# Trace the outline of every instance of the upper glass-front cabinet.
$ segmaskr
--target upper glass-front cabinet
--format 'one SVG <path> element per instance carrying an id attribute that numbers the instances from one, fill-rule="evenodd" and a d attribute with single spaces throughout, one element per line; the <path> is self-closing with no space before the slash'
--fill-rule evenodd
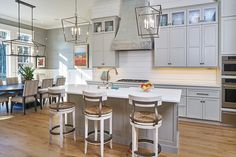
<path id="1" fill-rule="evenodd" d="M 163 27 L 168 26 L 169 22 L 168 23 L 169 19 L 168 14 L 162 14 L 160 21 L 160 26 Z"/>
<path id="2" fill-rule="evenodd" d="M 196 24 L 200 23 L 201 16 L 201 12 L 200 9 L 195 9 L 193 10 L 189 10 L 188 15 L 188 24 L 193 25 L 191 24 Z"/>
<path id="3" fill-rule="evenodd" d="M 212 7 L 214 8 L 204 8 L 203 12 L 204 18 L 204 22 L 216 22 L 216 15 L 217 17 L 216 13 L 217 15 L 216 8 L 217 7 Z"/>
<path id="4" fill-rule="evenodd" d="M 188 10 L 188 15 L 187 17 L 188 25 L 192 25 L 208 23 L 216 23 L 217 21 L 218 14 L 218 10 L 217 5 L 208 5 L 210 6 L 205 6 L 197 8 L 192 8 Z"/>
<path id="5" fill-rule="evenodd" d="M 185 21 L 186 17 L 186 14 L 185 16 L 186 12 L 184 11 L 175 11 L 177 12 L 172 12 L 171 15 L 171 20 L 172 26 L 181 26 L 186 24 L 186 19 Z"/>
<path id="6" fill-rule="evenodd" d="M 93 33 L 99 33 L 110 32 L 114 32 L 116 28 L 115 29 L 117 21 L 117 17 L 107 17 L 109 18 L 104 18 L 94 19 L 93 22 Z"/>

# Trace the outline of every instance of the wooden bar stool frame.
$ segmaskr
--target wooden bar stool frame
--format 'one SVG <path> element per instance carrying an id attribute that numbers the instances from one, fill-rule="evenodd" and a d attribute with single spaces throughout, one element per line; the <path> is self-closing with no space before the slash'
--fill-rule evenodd
<path id="1" fill-rule="evenodd" d="M 161 97 L 143 97 L 131 95 L 129 95 L 129 104 L 132 105 L 132 112 L 130 116 L 130 123 L 132 127 L 132 157 L 141 156 L 153 156 L 158 157 L 159 148 L 158 143 L 158 130 L 160 126 L 161 128 L 162 122 L 161 117 L 158 113 L 158 106 L 162 106 L 162 102 Z M 136 109 L 137 107 L 146 108 L 154 108 L 154 111 L 155 117 L 154 121 L 150 123 L 144 122 L 138 122 L 135 118 Z M 154 130 L 154 140 L 144 139 L 139 140 L 138 137 L 138 129 L 143 129 Z M 138 144 L 140 141 L 153 144 L 154 153 L 142 153 L 138 151 Z"/>
<path id="2" fill-rule="evenodd" d="M 55 109 L 51 109 L 49 106 L 49 124 L 50 140 L 49 142 L 51 145 L 52 141 L 52 135 L 59 135 L 60 137 L 60 147 L 63 148 L 63 135 L 68 134 L 73 132 L 74 133 L 73 135 L 74 141 L 76 141 L 76 137 L 75 120 L 75 107 L 73 107 L 66 109 L 60 109 L 59 105 L 63 105 L 64 101 L 60 102 L 60 99 L 62 94 L 61 92 L 57 93 L 55 92 L 51 93 L 49 92 L 48 94 L 56 96 L 58 96 L 57 108 Z M 59 125 L 57 125 L 53 126 L 53 117 L 55 116 L 59 116 Z M 68 124 L 68 114 L 71 113 L 72 113 L 73 124 Z M 70 127 L 71 128 L 67 131 L 65 131 L 63 130 L 64 126 Z M 60 128 L 59 131 L 59 133 L 54 131 L 56 128 Z M 70 104 L 72 104 L 71 102 Z"/>
<path id="3" fill-rule="evenodd" d="M 89 144 L 100 145 L 100 153 L 101 157 L 105 156 L 104 155 L 104 144 L 110 143 L 110 147 L 112 150 L 112 112 L 105 114 L 102 113 L 102 109 L 104 105 L 104 102 L 107 98 L 106 94 L 104 92 L 96 93 L 92 93 L 84 91 L 83 90 L 83 95 L 85 107 L 86 110 L 87 102 L 95 102 L 99 103 L 99 113 L 96 115 L 89 114 L 84 111 L 85 119 L 85 144 L 84 153 L 87 154 L 88 143 Z M 88 120 L 94 121 L 94 131 L 88 132 Z M 109 131 L 105 131 L 104 128 L 104 122 L 105 120 L 109 120 Z M 94 140 L 90 139 L 89 136 L 93 135 L 91 134 L 94 134 Z M 98 130 L 98 121 L 100 121 L 100 130 Z M 98 141 L 98 133 L 100 133 L 100 141 Z M 105 133 L 108 137 L 105 139 L 104 140 L 104 135 Z"/>

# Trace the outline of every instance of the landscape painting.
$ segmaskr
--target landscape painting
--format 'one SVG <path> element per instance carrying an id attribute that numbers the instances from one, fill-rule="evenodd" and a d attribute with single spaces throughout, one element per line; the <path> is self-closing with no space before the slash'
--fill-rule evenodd
<path id="1" fill-rule="evenodd" d="M 74 46 L 74 66 L 77 68 L 88 68 L 89 61 L 87 60 L 89 60 L 88 49 L 88 45 L 76 45 L 78 46 Z"/>

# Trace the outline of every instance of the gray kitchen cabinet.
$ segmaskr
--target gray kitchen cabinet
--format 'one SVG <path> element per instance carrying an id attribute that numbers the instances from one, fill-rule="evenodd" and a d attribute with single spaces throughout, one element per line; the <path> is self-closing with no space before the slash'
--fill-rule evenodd
<path id="1" fill-rule="evenodd" d="M 171 27 L 161 28 L 160 33 L 160 37 L 155 39 L 155 43 L 154 64 L 155 67 L 185 67 L 186 65 L 186 27 L 184 26 L 177 26 L 175 27 Z"/>
<path id="2" fill-rule="evenodd" d="M 187 103 L 187 101 L 186 103 L 187 99 L 186 96 L 181 96 L 180 104 L 178 106 L 178 116 L 182 117 L 186 117 L 187 115 L 187 105 L 186 107 Z"/>
<path id="3" fill-rule="evenodd" d="M 202 100 L 203 102 L 202 98 L 192 97 L 188 97 L 187 100 L 187 117 L 190 118 L 202 119 L 202 113 L 203 107 Z"/>
<path id="4" fill-rule="evenodd" d="M 221 54 L 224 55 L 236 55 L 236 43 L 235 45 L 236 37 L 235 29 L 236 27 L 236 16 L 232 17 L 222 18 L 221 21 Z"/>
<path id="5" fill-rule="evenodd" d="M 203 119 L 207 120 L 220 121 L 220 112 L 219 107 L 220 109 L 220 103 L 219 99 L 212 99 L 208 98 L 204 100 L 203 103 Z"/>
<path id="6" fill-rule="evenodd" d="M 236 1 L 234 0 L 221 0 L 221 17 L 225 17 L 236 16 L 236 11 L 235 7 L 236 5 Z"/>
<path id="7" fill-rule="evenodd" d="M 188 26 L 187 31 L 187 66 L 190 67 L 217 67 L 218 65 L 218 25 L 216 24 L 203 24 L 199 25 L 194 25 Z"/>
<path id="8" fill-rule="evenodd" d="M 92 43 L 92 63 L 93 67 L 116 67 L 118 64 L 118 54 L 114 51 L 111 49 L 111 45 L 116 33 L 116 30 L 118 18 L 116 17 L 109 17 L 105 18 L 93 19 L 93 24 Z"/>

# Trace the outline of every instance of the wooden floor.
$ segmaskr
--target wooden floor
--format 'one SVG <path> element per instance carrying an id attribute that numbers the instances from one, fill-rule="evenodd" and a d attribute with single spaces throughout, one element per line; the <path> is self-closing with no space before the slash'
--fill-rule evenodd
<path id="1" fill-rule="evenodd" d="M 6 115 L 4 110 L 0 111 L 0 157 L 85 157 L 99 157 L 99 147 L 89 145 L 87 155 L 83 154 L 84 143 L 82 138 L 75 142 L 73 141 L 72 136 L 67 136 L 64 140 L 64 148 L 60 150 L 58 137 L 53 137 L 53 144 L 49 145 L 48 124 L 48 120 L 49 118 L 47 108 L 42 111 L 38 111 L 36 114 L 33 110 L 27 110 L 27 115 L 23 116 L 21 111 L 12 115 Z M 179 122 L 180 138 L 180 149 L 178 154 L 161 153 L 160 157 L 236 157 L 236 128 L 228 128 L 220 126 L 185 122 Z M 107 147 L 105 147 L 105 156 L 110 157 L 131 157 L 127 146 L 117 144 L 113 144 L 113 149 L 111 150 Z"/>

